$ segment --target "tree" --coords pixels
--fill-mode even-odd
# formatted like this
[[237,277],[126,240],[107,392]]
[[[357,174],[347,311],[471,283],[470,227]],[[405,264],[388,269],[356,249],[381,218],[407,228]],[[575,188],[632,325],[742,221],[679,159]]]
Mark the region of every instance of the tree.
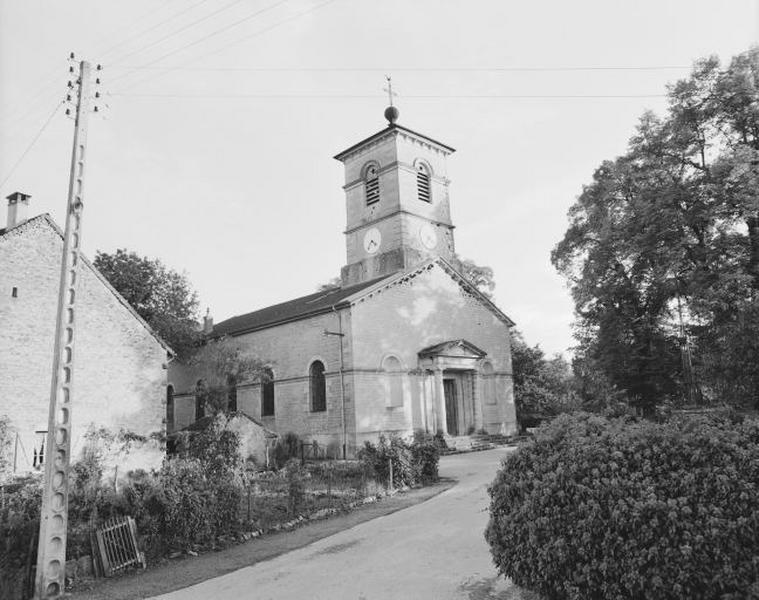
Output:
[[492,300],[493,293],[495,288],[494,274],[491,267],[478,265],[473,260],[457,257],[461,265],[461,272],[467,280],[471,282],[483,295]]
[[577,398],[574,388],[573,376],[570,366],[562,356],[557,354],[552,359],[547,359],[543,350],[537,345],[529,347],[519,330],[513,329],[511,335],[512,367],[517,414],[520,424],[524,427],[538,418],[547,417],[574,410],[577,404]]
[[203,407],[206,414],[210,412],[216,413],[236,410],[236,393],[238,385],[262,380],[266,375],[266,363],[242,349],[232,338],[222,338],[208,341],[195,353],[189,361],[201,383],[196,390],[197,399]]
[[200,336],[198,325],[198,299],[185,274],[181,274],[167,267],[158,259],[148,259],[122,248],[111,254],[98,251],[93,264],[163,340],[181,357],[186,357],[191,353]]
[[317,292],[322,292],[333,291],[342,287],[342,280],[340,276],[337,276],[332,278],[328,281],[319,285],[317,288]]
[[[660,118],[651,113],[644,114],[624,156],[601,164],[570,210],[570,227],[551,255],[553,263],[571,284],[578,320],[579,353],[585,364],[598,367],[613,385],[626,392],[630,401],[647,412],[664,399],[688,395],[696,379],[706,397],[742,403],[759,397],[759,345],[756,341],[759,321],[759,115],[759,48],[737,56],[725,70],[714,57],[697,62],[690,77],[670,86],[668,112]],[[737,330],[753,332],[736,337]]]

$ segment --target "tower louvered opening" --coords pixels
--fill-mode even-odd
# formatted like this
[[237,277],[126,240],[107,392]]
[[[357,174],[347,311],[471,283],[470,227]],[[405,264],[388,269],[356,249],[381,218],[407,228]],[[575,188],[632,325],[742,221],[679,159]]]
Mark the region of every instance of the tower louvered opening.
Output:
[[369,205],[373,204],[379,201],[380,199],[379,181],[378,177],[374,177],[374,178],[367,180],[365,184],[366,204]]
[[430,202],[430,178],[428,173],[419,169],[417,172],[417,184],[418,198],[423,201]]

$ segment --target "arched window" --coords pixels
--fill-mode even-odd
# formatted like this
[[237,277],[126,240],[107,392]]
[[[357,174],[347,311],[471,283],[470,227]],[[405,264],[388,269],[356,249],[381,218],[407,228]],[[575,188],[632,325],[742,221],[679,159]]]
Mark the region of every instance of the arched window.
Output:
[[429,167],[421,161],[416,164],[417,178],[417,187],[418,199],[427,202],[431,202],[430,171]]
[[403,393],[403,380],[402,365],[399,359],[394,356],[388,356],[383,361],[383,369],[386,373],[387,389],[387,406],[394,407],[403,406],[404,402]]
[[325,369],[323,362],[317,360],[312,363],[309,369],[311,408],[313,412],[326,411],[326,385],[324,373]]
[[174,420],[174,389],[173,385],[168,385],[166,391],[166,426],[167,432],[171,432],[173,430]]
[[494,369],[492,363],[487,361],[482,364],[481,370],[482,380],[482,387],[483,399],[485,404],[496,404],[496,393]]
[[262,376],[261,395],[261,416],[273,416],[275,413],[275,398],[274,375],[272,370],[269,367],[265,368]]
[[205,416],[205,386],[202,379],[197,381],[195,389],[195,420],[197,421],[201,419]]
[[380,198],[379,177],[379,166],[375,163],[371,163],[365,167],[364,180],[366,202],[367,206],[379,202]]

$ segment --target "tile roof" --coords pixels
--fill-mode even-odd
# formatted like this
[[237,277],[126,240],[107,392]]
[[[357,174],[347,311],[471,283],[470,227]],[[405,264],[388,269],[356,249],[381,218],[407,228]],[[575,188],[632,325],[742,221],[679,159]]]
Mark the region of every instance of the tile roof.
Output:
[[235,335],[257,330],[332,311],[332,307],[346,306],[345,300],[351,296],[393,275],[386,275],[375,279],[351,286],[321,291],[245,314],[233,317],[214,325],[212,336],[217,337],[225,335]]

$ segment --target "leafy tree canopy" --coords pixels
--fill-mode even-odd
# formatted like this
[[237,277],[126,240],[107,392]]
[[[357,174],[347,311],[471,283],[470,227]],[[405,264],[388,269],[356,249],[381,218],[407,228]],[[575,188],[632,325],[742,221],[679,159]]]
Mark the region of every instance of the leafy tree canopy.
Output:
[[586,367],[596,368],[645,412],[667,397],[681,396],[697,382],[705,397],[742,402],[757,398],[759,391],[759,308],[759,109],[759,48],[736,56],[726,68],[714,57],[697,62],[691,76],[668,87],[669,107],[664,117],[645,112],[624,156],[603,162],[570,210],[570,227],[552,253],[553,264],[570,282],[578,319],[579,352]]
[[260,381],[266,377],[266,363],[244,350],[231,338],[220,338],[206,343],[188,360],[200,382],[196,393],[206,409],[206,414],[211,413],[225,412],[236,403],[236,387],[242,383]]
[[512,365],[515,397],[518,416],[523,425],[534,417],[548,417],[573,410],[577,405],[577,396],[575,392],[573,374],[569,364],[559,353],[549,360],[539,345],[529,346],[525,341],[521,332],[513,328],[511,335]]
[[185,274],[181,274],[167,267],[159,260],[142,257],[125,249],[118,249],[114,254],[96,252],[94,265],[135,310],[180,357],[188,356],[199,337],[198,324],[198,301],[197,296]]

